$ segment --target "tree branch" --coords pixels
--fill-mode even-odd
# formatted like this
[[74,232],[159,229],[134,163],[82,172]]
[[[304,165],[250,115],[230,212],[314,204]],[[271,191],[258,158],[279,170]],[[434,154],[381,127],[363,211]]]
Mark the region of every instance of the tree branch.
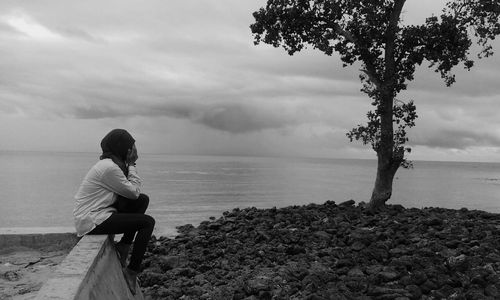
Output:
[[365,65],[366,69],[359,70],[363,72],[368,76],[370,80],[378,89],[382,87],[382,83],[378,77],[376,71],[375,67],[368,57],[370,57],[365,53],[369,51],[361,45],[358,40],[352,33],[348,31],[343,29],[338,23],[334,23],[333,28],[337,34],[339,34],[358,47],[362,60]]
[[360,71],[364,73],[368,76],[370,81],[379,89],[382,87],[382,83],[380,81],[376,76],[377,75],[371,74],[373,73],[368,70],[368,65],[366,69],[360,69]]
[[333,25],[333,30],[334,28],[335,32],[344,37],[349,41],[356,45],[356,46],[360,46],[357,38],[350,32],[343,29],[339,24],[335,23]]
[[385,36],[386,41],[385,54],[385,60],[386,68],[384,76],[386,81],[387,80],[394,77],[395,67],[395,59],[394,55],[395,47],[396,34],[401,13],[406,0],[396,0],[392,11],[387,30]]

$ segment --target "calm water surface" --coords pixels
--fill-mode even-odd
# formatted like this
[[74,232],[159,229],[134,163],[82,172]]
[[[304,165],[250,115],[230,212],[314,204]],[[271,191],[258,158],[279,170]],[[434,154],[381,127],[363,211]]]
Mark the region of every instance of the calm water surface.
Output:
[[[376,161],[366,160],[311,159],[211,156],[180,156],[143,154],[138,162],[139,175],[144,179],[143,192],[150,195],[151,201],[149,211],[157,220],[156,234],[172,234],[177,226],[189,223],[195,225],[211,216],[217,217],[223,212],[238,207],[254,206],[259,208],[280,207],[313,203],[322,203],[329,199],[338,202],[354,199],[358,202],[369,199],[375,175]],[[0,164],[3,170],[0,174],[0,194],[2,206],[0,213],[0,227],[72,226],[73,196],[87,171],[97,161],[98,153],[0,152]],[[500,164],[485,163],[429,162],[416,161],[414,170],[399,170],[394,183],[394,193],[390,202],[418,208],[433,206],[478,209],[500,213]]]

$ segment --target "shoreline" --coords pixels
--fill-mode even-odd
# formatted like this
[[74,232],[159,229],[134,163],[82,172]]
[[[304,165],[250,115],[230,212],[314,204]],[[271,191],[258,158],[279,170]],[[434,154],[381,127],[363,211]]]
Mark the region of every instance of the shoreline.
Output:
[[368,214],[363,207],[351,200],[338,204],[332,201],[319,204],[266,209],[246,208],[223,213],[221,217],[202,222],[196,227],[190,224],[179,227],[179,235],[173,238],[161,237],[152,239],[144,263],[145,269],[140,277],[144,295],[152,299],[272,299],[500,299],[500,214],[476,210],[435,208],[405,208],[400,205],[388,205],[386,210],[374,215]]

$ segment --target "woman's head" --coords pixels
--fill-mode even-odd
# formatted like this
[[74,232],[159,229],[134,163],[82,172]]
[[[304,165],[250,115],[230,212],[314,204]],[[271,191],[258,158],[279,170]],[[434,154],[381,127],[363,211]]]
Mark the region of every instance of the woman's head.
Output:
[[101,147],[103,154],[101,155],[101,159],[105,158],[109,158],[113,155],[125,161],[127,156],[128,150],[132,148],[135,142],[135,140],[126,130],[122,129],[114,129],[107,134],[101,141]]

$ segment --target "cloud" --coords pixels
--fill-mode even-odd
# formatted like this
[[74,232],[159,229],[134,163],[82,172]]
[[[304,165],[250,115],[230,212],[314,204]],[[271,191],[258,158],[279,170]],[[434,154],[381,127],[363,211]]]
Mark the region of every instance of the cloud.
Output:
[[95,36],[84,30],[75,26],[63,24],[57,25],[53,27],[50,27],[45,24],[43,24],[27,13],[21,10],[16,10],[8,14],[0,17],[1,22],[0,25],[0,31],[7,31],[7,27],[11,30],[24,35],[25,37],[40,41],[61,41],[66,38],[84,40],[90,42],[97,42],[101,43],[106,41],[103,38]]
[[437,129],[437,130],[425,136],[415,140],[411,143],[420,146],[427,146],[431,148],[436,148],[455,149],[464,150],[473,147],[479,147],[477,146],[486,147],[490,146],[499,147],[500,145],[500,136],[491,132],[471,129]]
[[265,109],[238,104],[230,104],[228,105],[216,106],[204,111],[196,117],[194,119],[195,122],[208,126],[208,127],[232,133],[244,133],[269,129],[281,128],[294,123],[291,117],[278,113],[277,111]]
[[77,119],[95,119],[110,118],[121,117],[130,115],[130,113],[123,113],[118,110],[105,105],[99,106],[92,105],[90,106],[78,106],[74,107],[73,112],[73,116]]
[[4,22],[12,28],[25,35],[28,37],[40,40],[60,40],[61,36],[39,23],[30,16],[24,13],[20,12],[15,12],[15,13],[5,16],[2,18]]
[[237,103],[197,104],[195,103],[164,103],[166,104],[145,105],[132,109],[126,106],[118,107],[111,107],[106,105],[74,106],[72,113],[75,118],[84,119],[94,119],[141,116],[146,117],[167,117],[187,120],[217,130],[235,134],[240,134],[254,132],[269,129],[279,129],[297,123],[297,119],[292,115],[284,113],[283,110],[277,107],[272,108],[270,107],[265,108],[253,105]]
[[72,39],[84,40],[85,41],[93,43],[106,43],[105,39],[101,37],[93,35],[90,33],[80,28],[76,27],[60,27],[55,31],[65,37]]
[[446,94],[451,101],[457,98],[466,98],[482,96],[491,96],[500,94],[500,87],[497,83],[498,66],[500,66],[500,39],[494,42],[494,48],[499,52],[493,55],[493,56],[476,61],[474,67],[469,71],[463,69],[463,66],[458,65],[451,72],[456,75],[456,83],[449,87],[446,87],[444,82],[441,78],[439,74],[430,69],[424,64],[417,69],[415,80],[409,83],[408,88],[408,92],[415,91],[421,93]]
[[[424,104],[420,111],[421,116],[417,121],[417,126],[410,130],[410,145],[425,146],[431,148],[464,150],[476,147],[500,147],[500,121],[497,117],[497,114],[489,109],[492,106],[493,100],[487,97],[479,97],[470,103],[460,105],[460,107],[452,106],[448,103],[441,103],[437,100],[434,105]],[[477,105],[481,109],[474,109]]]

